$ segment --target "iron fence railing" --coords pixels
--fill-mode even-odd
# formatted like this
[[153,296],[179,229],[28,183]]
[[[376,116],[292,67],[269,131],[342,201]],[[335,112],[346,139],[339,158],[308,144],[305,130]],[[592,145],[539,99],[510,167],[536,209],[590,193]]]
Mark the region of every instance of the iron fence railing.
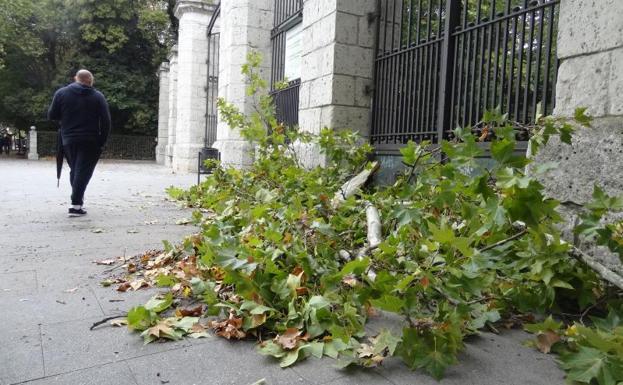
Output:
[[207,99],[206,112],[206,121],[205,140],[204,147],[211,147],[217,139],[218,111],[217,102],[218,98],[219,74],[219,53],[220,33],[215,33],[210,35],[209,34],[208,53],[208,61],[207,84],[206,94]]
[[[147,160],[154,160],[156,153],[157,138],[150,136],[118,135],[114,134],[109,136],[108,140],[101,157],[105,159]],[[57,131],[37,131],[37,152],[40,157],[51,157],[55,156],[57,147]]]
[[271,90],[271,94],[274,99],[276,107],[276,113],[278,121],[293,126],[298,124],[298,108],[300,79],[286,79],[290,82],[286,88],[281,88],[276,86],[285,79],[286,59],[286,34],[288,30],[300,23],[302,20],[303,0],[275,0],[274,27],[271,33],[272,47]]
[[209,148],[217,141],[218,112],[217,103],[218,98],[219,70],[220,34],[216,28],[216,24],[220,16],[221,8],[220,1],[211,19],[207,29],[208,39],[207,72],[206,101],[206,117],[204,141],[204,148]]
[[512,120],[524,123],[532,123],[537,112],[548,114],[553,110],[558,62],[556,58],[556,40],[559,0],[379,0],[379,8],[375,86],[371,140],[377,148],[395,149],[409,140],[421,141],[426,140],[436,141],[449,135],[456,126],[474,126],[479,122],[484,112],[498,107]]
[[291,81],[286,88],[271,92],[275,104],[277,120],[281,123],[283,123],[287,126],[294,126],[298,124],[299,112],[299,99],[300,79]]

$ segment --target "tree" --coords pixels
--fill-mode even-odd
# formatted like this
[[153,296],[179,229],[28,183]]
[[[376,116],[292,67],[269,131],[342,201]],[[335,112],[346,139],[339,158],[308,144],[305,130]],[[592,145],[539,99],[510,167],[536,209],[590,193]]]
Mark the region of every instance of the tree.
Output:
[[141,0],[137,1],[121,0],[0,0],[0,66],[0,123],[18,127],[26,127],[34,124],[43,129],[53,127],[45,119],[45,111],[54,91],[70,82],[74,73],[81,68],[89,68],[95,75],[97,88],[104,92],[110,103],[113,122],[113,133],[154,134],[156,130],[158,78],[157,69],[175,38],[175,29],[170,20],[171,2],[162,0]]

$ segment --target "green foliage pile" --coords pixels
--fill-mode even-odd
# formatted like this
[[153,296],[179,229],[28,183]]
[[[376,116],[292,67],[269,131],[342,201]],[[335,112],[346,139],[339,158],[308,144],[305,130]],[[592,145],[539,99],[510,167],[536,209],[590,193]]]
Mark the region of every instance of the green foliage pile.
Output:
[[560,354],[560,364],[567,372],[567,378],[570,383],[583,384],[616,385],[621,384],[623,380],[623,307],[619,301],[617,305],[610,306],[609,311],[605,317],[590,317],[590,327],[584,324],[583,319],[568,325],[555,321],[550,317],[543,322],[526,326],[526,330],[537,335],[537,339],[534,343],[538,349],[546,353],[552,350]]
[[[249,93],[257,97],[257,112],[247,116],[223,101],[219,103],[222,118],[256,145],[255,162],[245,170],[229,169],[212,162],[213,175],[188,191],[171,188],[169,194],[197,208],[201,231],[171,253],[194,261],[198,272],[187,283],[177,277],[168,283],[208,305],[209,314],[219,317],[209,325],[225,338],[255,337],[262,341],[259,352],[278,358],[283,368],[309,356],[337,358],[341,365],[377,366],[386,356],[398,356],[412,369],[421,369],[440,379],[447,367],[455,363],[466,336],[499,322],[514,323],[527,313],[577,313],[602,306],[612,294],[591,269],[568,255],[573,246],[560,239],[558,202],[543,195],[543,186],[533,177],[553,166],[545,164],[531,165],[530,159],[516,151],[515,132],[500,114],[490,113],[483,119],[492,134],[491,160],[486,167],[477,159],[484,153],[475,136],[465,130],[457,130],[455,142],[408,144],[402,151],[406,172],[391,186],[365,189],[343,200],[343,184],[362,171],[375,167],[368,160],[370,149],[355,133],[325,129],[317,135],[298,132],[277,123],[269,96],[256,93],[266,86],[256,72],[259,59],[254,55],[243,69],[251,82]],[[574,126],[557,118],[540,118],[542,124],[533,132],[532,152],[556,135],[569,142]],[[370,314],[378,310],[395,314],[402,320],[400,332],[385,330],[371,337],[364,327]],[[371,245],[367,237],[367,208],[375,207],[380,211],[382,243]],[[132,310],[134,322],[146,322],[139,331],[159,323],[157,315],[141,307]],[[304,168],[298,154],[313,149],[321,152],[324,166]],[[588,124],[588,119],[580,109],[576,117],[577,123]],[[590,384],[588,377],[572,374],[573,380]],[[620,345],[609,354],[621,356]],[[572,358],[563,364],[577,369]],[[529,165],[533,170],[530,176],[525,171]]]
[[87,68],[95,74],[97,87],[106,95],[110,103],[113,122],[113,132],[120,134],[136,134],[153,135],[156,131],[158,83],[157,70],[175,39],[175,26],[171,22],[170,14],[175,3],[170,0],[144,0],[130,1],[108,0],[0,0],[0,124],[24,130],[34,124],[41,129],[52,128],[45,116],[54,91],[72,82],[74,73],[81,68]]

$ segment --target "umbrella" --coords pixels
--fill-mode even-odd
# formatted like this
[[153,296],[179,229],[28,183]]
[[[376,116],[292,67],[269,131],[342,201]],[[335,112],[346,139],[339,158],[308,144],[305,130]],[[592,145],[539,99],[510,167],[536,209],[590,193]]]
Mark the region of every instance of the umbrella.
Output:
[[60,185],[60,179],[63,163],[64,153],[62,143],[61,131],[59,128],[57,136],[57,150],[56,155],[57,177],[57,189]]

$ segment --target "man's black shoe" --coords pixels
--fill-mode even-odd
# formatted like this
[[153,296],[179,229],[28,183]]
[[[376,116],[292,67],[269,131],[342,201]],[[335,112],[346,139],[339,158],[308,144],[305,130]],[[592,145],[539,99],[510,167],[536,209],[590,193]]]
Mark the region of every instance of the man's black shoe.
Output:
[[81,209],[79,209],[69,208],[68,212],[68,216],[71,217],[80,217],[86,215],[87,213],[85,210]]

